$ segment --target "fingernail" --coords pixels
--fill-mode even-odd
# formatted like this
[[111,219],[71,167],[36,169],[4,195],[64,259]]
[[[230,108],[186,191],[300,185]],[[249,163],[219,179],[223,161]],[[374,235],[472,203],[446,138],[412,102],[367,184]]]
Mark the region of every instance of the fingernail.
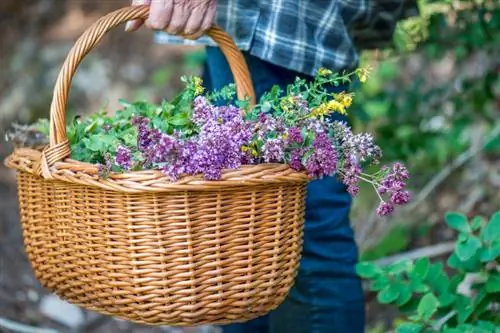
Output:
[[133,21],[128,21],[125,26],[125,29],[123,29],[127,32],[130,32],[132,30],[134,23]]

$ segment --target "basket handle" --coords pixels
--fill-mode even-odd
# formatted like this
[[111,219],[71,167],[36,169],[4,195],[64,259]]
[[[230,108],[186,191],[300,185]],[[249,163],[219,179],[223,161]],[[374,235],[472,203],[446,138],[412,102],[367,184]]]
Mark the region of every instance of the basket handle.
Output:
[[[43,150],[37,170],[39,175],[47,179],[52,178],[49,169],[53,164],[70,156],[70,150],[69,143],[67,138],[65,112],[71,81],[79,65],[83,59],[101,40],[108,31],[122,23],[136,19],[146,20],[149,14],[149,6],[131,6],[120,9],[103,16],[85,31],[76,42],[67,56],[58,76],[54,89],[50,112],[50,142],[48,147]],[[214,26],[206,32],[220,47],[227,60],[235,81],[238,99],[249,97],[251,105],[255,104],[255,95],[248,67],[243,56],[230,37],[220,27]]]

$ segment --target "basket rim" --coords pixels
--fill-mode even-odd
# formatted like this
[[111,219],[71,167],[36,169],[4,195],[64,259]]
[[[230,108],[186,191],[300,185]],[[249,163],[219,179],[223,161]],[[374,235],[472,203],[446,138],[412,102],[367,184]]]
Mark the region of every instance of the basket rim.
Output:
[[[253,165],[244,165],[237,169],[229,169],[223,170],[221,179],[216,181],[204,179],[202,175],[180,177],[177,181],[172,182],[168,176],[157,170],[147,170],[122,173],[111,173],[104,179],[99,174],[99,170],[97,165],[70,159],[65,159],[50,167],[50,179],[64,181],[70,183],[102,188],[106,190],[130,193],[151,192],[207,191],[233,190],[237,188],[275,184],[280,186],[288,184],[293,185],[306,183],[312,179],[303,171],[297,171],[285,164],[269,163]],[[4,163],[7,167],[28,173],[42,178],[37,172],[37,167],[43,153],[39,150],[28,148],[18,148],[6,158]]]

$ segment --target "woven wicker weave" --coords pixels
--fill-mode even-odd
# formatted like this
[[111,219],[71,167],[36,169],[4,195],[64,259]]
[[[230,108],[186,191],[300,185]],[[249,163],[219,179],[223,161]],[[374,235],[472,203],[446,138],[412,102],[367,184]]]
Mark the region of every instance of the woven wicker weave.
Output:
[[[43,285],[68,301],[86,308],[132,321],[154,325],[176,325],[217,324],[246,321],[267,313],[278,306],[284,299],[293,283],[301,254],[305,190],[308,179],[306,175],[279,164],[263,164],[225,171],[220,181],[206,181],[200,176],[185,177],[174,183],[157,170],[114,174],[105,179],[99,178],[97,166],[68,159],[70,153],[65,124],[65,108],[72,77],[84,56],[97,45],[107,31],[119,24],[132,19],[145,19],[149,13],[147,7],[126,7],[101,18],[82,35],[68,55],[56,83],[51,111],[50,144],[42,151],[18,149],[5,160],[8,166],[17,169],[19,199],[25,247],[37,277]],[[228,60],[235,78],[239,97],[250,96],[253,103],[254,94],[248,70],[241,54],[228,36],[217,27],[207,33],[220,45]]]

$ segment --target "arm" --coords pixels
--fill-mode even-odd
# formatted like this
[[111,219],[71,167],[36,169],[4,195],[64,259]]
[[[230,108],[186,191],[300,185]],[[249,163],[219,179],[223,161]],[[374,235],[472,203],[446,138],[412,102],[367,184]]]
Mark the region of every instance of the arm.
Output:
[[[212,26],[215,16],[216,4],[216,0],[133,0],[131,5],[146,5],[150,6],[150,14],[148,19],[146,20],[145,25],[150,28],[156,30],[163,30],[170,34],[179,34],[188,35],[192,37],[196,37],[202,34]],[[125,30],[130,31],[136,30],[144,23],[138,19],[127,23]]]

